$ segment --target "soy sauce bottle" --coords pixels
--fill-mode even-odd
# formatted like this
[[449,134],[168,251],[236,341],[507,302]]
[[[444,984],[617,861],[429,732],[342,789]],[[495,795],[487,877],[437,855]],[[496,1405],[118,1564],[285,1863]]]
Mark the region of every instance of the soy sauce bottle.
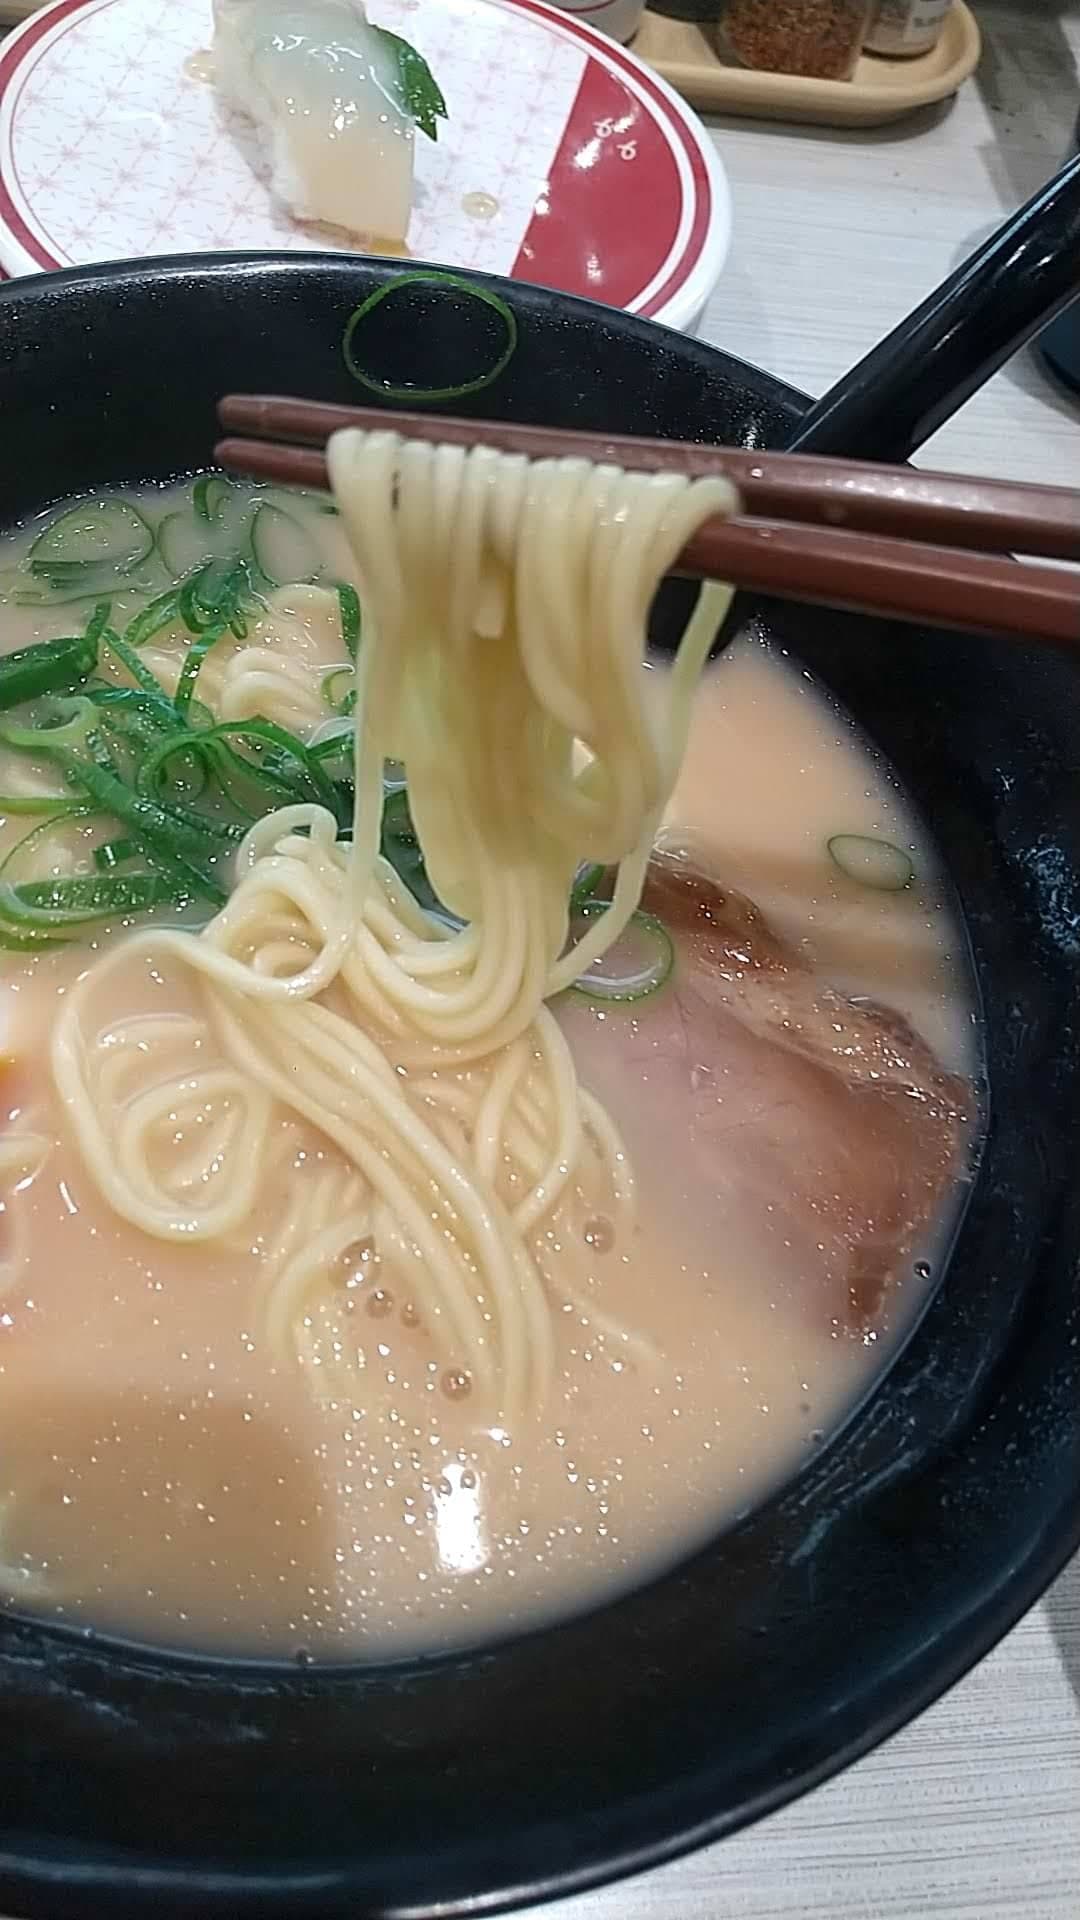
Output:
[[[1078,298],[1042,333],[1038,341],[1038,349],[1055,375],[1080,395],[1080,298]],[[1078,117],[1075,140],[1075,149],[1080,152],[1080,117]]]

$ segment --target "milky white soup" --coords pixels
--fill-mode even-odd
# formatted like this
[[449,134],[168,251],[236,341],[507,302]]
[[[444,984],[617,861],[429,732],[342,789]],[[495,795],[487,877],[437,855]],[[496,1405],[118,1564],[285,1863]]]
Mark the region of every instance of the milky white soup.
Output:
[[[710,670],[698,694],[688,751],[644,899],[673,942],[674,970],[658,991],[630,1004],[567,994],[557,1010],[583,1078],[620,1127],[640,1202],[633,1244],[615,1252],[610,1221],[577,1192],[539,1229],[557,1325],[557,1379],[542,1412],[494,1426],[434,1344],[419,1307],[382,1273],[378,1248],[359,1243],[335,1266],[333,1304],[312,1312],[303,1365],[284,1360],[266,1328],[269,1281],[286,1219],[297,1233],[338,1149],[284,1116],[289,1183],[266,1188],[252,1236],[222,1252],[154,1240],[117,1219],[88,1175],[51,1081],[48,1040],[63,995],[124,923],[90,926],[65,945],[0,951],[5,1132],[0,1359],[0,1579],[9,1605],[151,1642],[257,1654],[394,1655],[484,1639],[598,1602],[659,1570],[792,1474],[875,1380],[923,1305],[954,1231],[971,1161],[977,1032],[964,946],[929,848],[888,772],[800,669],[745,639]],[[339,593],[349,568],[335,520],[311,501],[276,498],[278,519],[264,514],[238,624],[208,651],[195,682],[194,724],[258,715],[316,742],[351,688]],[[0,836],[1,884],[125,869],[125,826],[100,815],[27,814],[35,795],[67,792],[50,756],[0,746]],[[130,498],[161,537],[110,590],[109,626],[123,635],[142,608],[250,534],[255,491],[224,494],[200,527],[189,486]],[[85,630],[96,600],[61,597],[84,583],[63,557],[32,573],[25,556],[44,522],[0,544],[0,642],[4,652]],[[197,990],[174,966],[141,960],[114,974],[97,1019],[185,1017]],[[193,638],[178,612],[138,647],[143,668],[173,697]],[[226,1121],[211,1097],[160,1146],[181,1161]],[[132,672],[104,649],[90,686],[131,689]],[[102,704],[119,725],[117,753],[137,762],[124,703]],[[177,924],[168,904],[138,914],[139,924]]]

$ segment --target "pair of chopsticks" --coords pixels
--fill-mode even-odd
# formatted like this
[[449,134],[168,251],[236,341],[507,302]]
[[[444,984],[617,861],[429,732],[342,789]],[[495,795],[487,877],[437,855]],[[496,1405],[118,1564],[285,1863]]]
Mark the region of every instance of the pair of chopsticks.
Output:
[[816,457],[712,448],[687,443],[347,407],[267,396],[231,395],[219,402],[219,419],[229,435],[215,449],[217,461],[229,470],[287,485],[327,488],[326,441],[338,428],[386,429],[436,444],[484,445],[534,458],[574,455],[639,471],[673,471],[693,477],[723,475],[737,487],[745,512],[737,518],[707,520],[680,555],[676,570],[689,576],[728,581],[755,592],[937,626],[1012,634],[1080,647],[1080,576],[1062,568],[1015,564],[1010,553],[1080,562],[1080,491],[978,479]]

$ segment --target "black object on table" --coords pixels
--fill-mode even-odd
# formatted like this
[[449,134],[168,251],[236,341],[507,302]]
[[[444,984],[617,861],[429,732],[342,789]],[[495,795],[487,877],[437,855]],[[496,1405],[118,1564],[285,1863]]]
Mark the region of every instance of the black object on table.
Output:
[[[1043,334],[1038,342],[1039,350],[1054,374],[1080,395],[1080,300],[1076,300]],[[1075,140],[1076,151],[1080,154],[1080,116],[1078,116]]]

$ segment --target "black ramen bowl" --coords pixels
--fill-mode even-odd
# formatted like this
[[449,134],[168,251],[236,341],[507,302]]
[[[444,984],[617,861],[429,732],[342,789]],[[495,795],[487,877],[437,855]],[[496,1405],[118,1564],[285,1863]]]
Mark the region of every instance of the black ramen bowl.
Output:
[[[726,1834],[830,1775],[920,1710],[978,1659],[1036,1598],[1080,1539],[1080,675],[1059,656],[1007,642],[896,629],[884,623],[771,606],[758,615],[845,703],[892,762],[935,833],[966,916],[985,1008],[990,1128],[973,1197],[948,1271],[913,1336],[868,1400],[797,1479],[662,1578],[566,1624],[458,1657],[320,1670],[154,1655],[26,1619],[0,1619],[0,1910],[21,1915],[290,1916],[471,1914],[580,1888]],[[296,392],[333,401],[368,399],[345,370],[342,336],[357,303],[399,270],[391,264],[293,256],[155,262],[41,277],[0,291],[0,526],[79,489],[177,474],[209,461],[218,395],[230,389]],[[777,381],[697,343],[586,304],[521,286],[502,289],[518,320],[518,347],[497,382],[454,409],[567,425],[758,445],[787,441],[807,403]],[[484,311],[449,288],[413,284],[383,304],[368,359],[388,382],[459,386],[494,358]]]

